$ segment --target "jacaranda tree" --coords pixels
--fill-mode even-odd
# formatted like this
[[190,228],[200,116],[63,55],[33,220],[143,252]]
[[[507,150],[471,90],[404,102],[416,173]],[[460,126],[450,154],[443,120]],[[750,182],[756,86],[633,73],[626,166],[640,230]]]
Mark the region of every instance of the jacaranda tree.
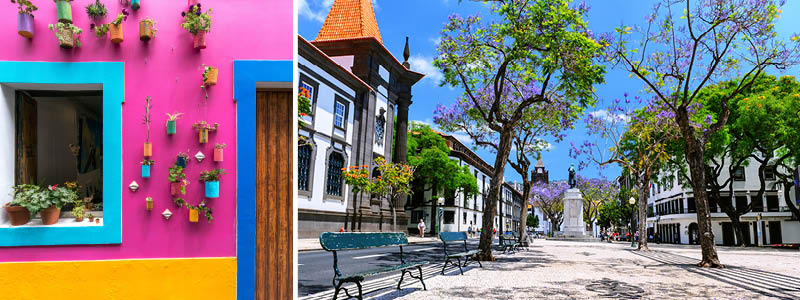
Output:
[[542,182],[533,184],[531,190],[531,198],[527,201],[532,204],[536,203],[547,217],[551,225],[551,232],[559,231],[560,226],[563,220],[564,205],[563,200],[566,192],[569,188],[569,185],[565,182],[542,183]]
[[[693,192],[696,203],[702,258],[698,265],[704,267],[722,267],[715,248],[709,212],[704,159],[704,151],[711,135],[719,130],[726,124],[729,113],[728,102],[752,84],[755,79],[769,68],[783,69],[797,62],[798,36],[791,37],[791,42],[783,41],[775,31],[774,23],[785,0],[663,0],[656,4],[651,14],[646,17],[644,26],[620,26],[614,34],[603,35],[603,44],[609,59],[629,71],[631,75],[642,81],[648,93],[655,95],[656,99],[674,114],[673,121],[679,128],[681,137],[684,141],[685,155],[692,181]],[[703,122],[694,122],[690,107],[700,102],[697,96],[705,86],[736,78],[738,82],[721,95],[718,118],[707,124]]]
[[500,195],[504,172],[513,143],[514,129],[529,112],[528,108],[537,104],[574,107],[578,109],[593,104],[593,85],[603,82],[604,67],[596,62],[602,52],[583,18],[588,11],[584,5],[570,7],[567,0],[543,0],[539,1],[507,0],[494,2],[490,5],[491,19],[485,20],[478,16],[462,17],[456,14],[450,17],[442,32],[436,65],[444,75],[443,84],[464,90],[463,95],[450,107],[438,106],[435,111],[435,122],[446,132],[462,131],[469,135],[478,146],[490,148],[495,153],[494,170],[483,216],[478,259],[492,261],[492,232],[498,199]]

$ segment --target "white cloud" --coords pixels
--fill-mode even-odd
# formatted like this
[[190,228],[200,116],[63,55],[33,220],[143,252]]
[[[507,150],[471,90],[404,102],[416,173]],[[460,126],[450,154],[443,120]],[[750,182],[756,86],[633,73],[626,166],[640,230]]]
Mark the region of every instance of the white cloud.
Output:
[[308,2],[314,0],[299,0],[298,5],[298,9],[299,15],[308,19],[323,23],[326,17],[334,0],[324,0],[320,3],[314,2],[314,5],[310,5]]
[[599,118],[604,120],[607,122],[618,122],[623,121],[621,122],[627,123],[630,119],[631,118],[623,114],[616,114],[610,113],[606,110],[605,109],[601,109],[601,110],[594,111],[589,114],[595,118]]
[[436,37],[434,38],[429,38],[429,41],[434,44],[434,46],[438,48],[438,47],[441,43],[441,37]]
[[430,79],[435,85],[442,81],[443,75],[433,64],[433,58],[419,55],[413,55],[409,58],[409,62],[411,65],[411,70],[422,73],[426,75],[425,78]]

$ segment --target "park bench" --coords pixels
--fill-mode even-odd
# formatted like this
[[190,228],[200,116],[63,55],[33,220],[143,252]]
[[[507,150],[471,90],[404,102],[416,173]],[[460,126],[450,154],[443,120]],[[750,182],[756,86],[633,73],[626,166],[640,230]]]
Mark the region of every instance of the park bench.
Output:
[[[463,275],[463,271],[462,267],[466,267],[471,258],[474,262],[475,261],[472,257],[479,252],[476,250],[469,250],[467,247],[467,236],[465,232],[440,232],[439,237],[442,242],[445,260],[441,273],[443,275],[448,263],[452,264],[451,260],[456,258],[461,275]],[[454,252],[452,251],[448,252],[448,242],[457,242],[459,241],[463,241],[464,248],[464,252]],[[464,256],[464,262],[462,266],[461,259]],[[483,265],[478,260],[480,267]],[[455,243],[451,243],[452,246]]]
[[513,251],[517,245],[517,240],[513,235],[509,234],[501,234],[499,237],[499,243],[498,248],[504,252],[502,253],[512,252],[514,252]]
[[[422,284],[424,289],[426,290],[425,284],[423,280],[421,266],[428,263],[426,261],[414,262],[407,262],[403,256],[403,246],[408,245],[408,241],[405,233],[399,232],[355,233],[325,232],[320,235],[320,245],[327,251],[332,252],[333,256],[334,277],[332,281],[335,291],[333,299],[337,299],[339,291],[343,289],[348,298],[352,298],[347,289],[342,287],[343,283],[351,282],[357,285],[359,293],[357,298],[361,300],[363,296],[361,282],[367,277],[395,271],[403,272],[397,286],[398,290],[407,272],[411,278],[419,279]],[[342,273],[339,268],[338,263],[337,251],[353,250],[383,247],[389,247],[392,246],[399,246],[400,250],[400,259],[399,264],[387,267],[385,267],[348,274]],[[410,269],[416,268],[419,272],[419,276],[414,276]]]
[[516,249],[520,249],[524,248],[527,252],[529,249],[529,247],[530,235],[526,236],[529,237],[526,239],[521,237],[521,235],[519,231],[514,231],[512,235],[517,240],[517,244],[515,247]]

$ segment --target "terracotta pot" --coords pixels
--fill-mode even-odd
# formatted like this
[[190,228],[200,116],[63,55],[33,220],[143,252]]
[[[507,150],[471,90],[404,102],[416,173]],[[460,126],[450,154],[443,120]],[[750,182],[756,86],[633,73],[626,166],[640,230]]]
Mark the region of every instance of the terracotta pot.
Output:
[[45,225],[51,225],[57,223],[60,217],[60,208],[58,208],[54,205],[53,205],[41,211],[40,214],[42,219],[42,223]]
[[150,142],[145,142],[144,144],[143,155],[146,157],[151,157],[152,155],[152,143]]
[[80,216],[82,217],[76,217],[75,220],[77,222],[82,222],[84,219],[84,217]]
[[189,209],[189,221],[193,223],[194,223],[198,222],[199,218],[199,211],[196,209]]
[[146,199],[146,210],[148,211],[152,211],[153,207],[154,207],[154,203],[152,198],[148,197]]
[[96,218],[92,217],[87,218],[89,219],[89,222],[94,222],[94,219]]
[[198,31],[193,37],[193,45],[195,49],[205,49],[206,47],[206,43],[205,39],[207,32],[205,31]]
[[72,28],[62,27],[64,28],[56,28],[56,37],[58,38],[60,47],[66,49],[70,49],[74,48],[75,43]]
[[96,224],[99,224],[100,222],[100,218],[96,218],[95,220]]
[[64,0],[60,1],[56,1],[58,20],[58,22],[63,23],[68,23],[66,24],[72,23],[72,12],[71,5],[70,1],[67,1]]
[[148,41],[153,38],[154,33],[153,28],[153,22],[148,20],[144,20],[139,22],[139,32],[140,40],[143,41]]
[[204,128],[199,130],[199,143],[203,144],[208,142],[208,138],[209,130],[206,128]]
[[171,196],[178,196],[180,193],[182,185],[181,182],[171,182],[170,185],[170,192]]
[[23,225],[29,222],[30,218],[30,213],[28,209],[24,207],[20,206],[10,206],[6,205],[5,208],[6,212],[9,217],[12,226],[18,226]]
[[22,36],[28,38],[33,38],[34,34],[34,17],[32,14],[24,13],[18,13],[18,33]]
[[204,81],[204,85],[207,86],[211,86],[216,84],[217,83],[218,73],[218,68],[210,67],[210,68],[206,75],[206,79]]
[[214,161],[217,162],[222,162],[223,160],[223,148],[215,148],[214,153]]
[[123,42],[123,31],[122,24],[109,24],[109,35],[113,43],[117,43],[118,44]]

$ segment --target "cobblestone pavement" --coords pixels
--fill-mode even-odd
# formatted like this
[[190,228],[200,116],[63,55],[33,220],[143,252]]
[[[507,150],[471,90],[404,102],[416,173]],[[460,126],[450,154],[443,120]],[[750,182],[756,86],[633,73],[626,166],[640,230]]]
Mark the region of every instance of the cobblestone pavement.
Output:
[[430,277],[425,280],[428,290],[424,291],[418,282],[404,281],[403,289],[384,288],[367,296],[378,299],[621,299],[800,299],[800,250],[747,249],[720,247],[718,251],[722,261],[727,267],[723,269],[702,269],[694,266],[701,256],[699,248],[684,246],[652,245],[649,252],[631,251],[630,244],[588,243],[536,240],[529,250],[510,254],[498,255],[498,262],[483,262],[483,269],[473,264],[465,269],[465,275],[459,275],[457,268],[450,268],[443,277],[436,272],[428,272]]

